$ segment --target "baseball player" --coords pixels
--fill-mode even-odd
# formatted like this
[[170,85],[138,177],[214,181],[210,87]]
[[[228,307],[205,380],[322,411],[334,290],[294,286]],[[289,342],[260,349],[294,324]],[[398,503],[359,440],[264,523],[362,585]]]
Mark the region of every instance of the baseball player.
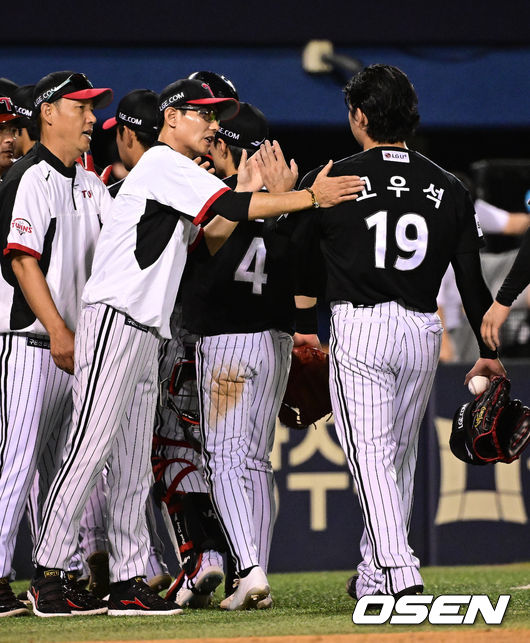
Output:
[[[181,570],[166,596],[166,600],[175,600],[181,607],[202,608],[209,606],[216,587],[222,582],[224,576],[222,556],[218,550],[226,551],[226,542],[221,532],[208,496],[208,489],[202,469],[200,444],[198,430],[199,411],[195,371],[195,344],[198,337],[182,327],[182,306],[178,297],[170,322],[172,339],[162,342],[159,357],[160,396],[156,415],[153,445],[153,463],[157,490],[170,532],[174,533],[175,545],[181,564]],[[191,74],[189,78],[207,83],[216,98],[239,98],[233,83],[226,77],[210,71],[199,71]],[[200,527],[199,534],[190,534],[190,523]],[[211,153],[205,157],[211,165]]]
[[[221,608],[232,610],[254,607],[265,608],[272,605],[266,574],[275,515],[273,474],[269,456],[273,446],[275,422],[286,386],[291,354],[294,310],[293,286],[289,279],[289,238],[282,230],[282,220],[241,221],[222,248],[213,258],[198,249],[193,253],[188,275],[183,285],[183,306],[185,326],[201,336],[197,344],[197,373],[201,412],[201,427],[204,467],[214,506],[223,527],[236,571],[236,588],[230,588],[229,596],[221,603]],[[240,112],[234,119],[221,123],[210,151],[218,175],[224,177],[227,185],[236,186],[237,168],[243,149],[251,156],[267,138],[268,128],[264,115],[251,104],[241,103]],[[295,170],[282,190],[293,186],[297,175]]]
[[[20,613],[21,605],[12,599],[8,582],[16,535],[31,484],[38,468],[41,490],[46,491],[57,467],[70,418],[74,335],[82,290],[88,277],[101,223],[112,201],[102,183],[75,163],[75,159],[89,147],[95,121],[94,108],[109,105],[112,98],[111,89],[96,89],[83,74],[66,71],[48,74],[35,86],[34,105],[38,115],[41,142],[14,166],[3,183],[0,198],[0,214],[3,255],[1,261],[0,299],[1,383],[2,412],[0,416],[0,582],[2,616]],[[53,573],[49,588],[42,592],[40,599],[66,615],[99,613],[106,610],[105,605]],[[55,460],[42,457],[45,448],[54,455]],[[54,589],[60,586],[60,596]]]
[[18,118],[17,124],[18,128],[14,154],[17,159],[23,156],[32,149],[39,138],[39,131],[37,122],[34,116],[33,96],[34,90],[34,85],[26,85],[18,88],[13,95],[13,101]]
[[[438,359],[442,329],[436,310],[436,295],[448,264],[452,262],[467,315],[479,343],[481,357],[466,376],[505,374],[501,363],[480,338],[480,319],[492,300],[480,272],[479,248],[483,242],[469,195],[458,179],[421,155],[408,149],[405,142],[419,122],[416,92],[406,75],[394,66],[371,65],[352,78],[345,89],[350,129],[364,151],[335,164],[333,173],[359,173],[366,181],[365,188],[355,203],[345,204],[300,218],[299,239],[302,248],[319,239],[327,275],[325,297],[331,304],[330,387],[337,434],[356,484],[365,526],[361,541],[361,561],[347,588],[353,598],[382,593],[396,596],[419,593],[424,589],[418,561],[408,542],[419,427],[429,396]],[[314,171],[303,179],[301,186],[310,184]],[[308,284],[300,294],[312,295]]]
[[[124,96],[119,102],[115,116],[106,120],[102,126],[104,130],[115,128],[117,149],[121,160],[128,171],[134,167],[145,151],[154,144],[158,136],[158,95],[149,89],[137,89]],[[95,486],[80,522],[80,548],[90,570],[89,589],[98,596],[103,597],[109,593],[109,578],[106,499],[108,492],[107,476],[105,471]],[[148,561],[147,574],[148,582],[158,590],[169,587],[171,579],[162,557],[163,545],[156,531],[156,525],[150,496],[147,498],[147,522],[150,535],[150,553]],[[119,181],[110,186],[109,193],[115,198],[124,182]]]
[[4,83],[0,82],[0,180],[2,180],[5,174],[12,166],[15,155],[15,142],[17,134],[17,121],[18,115],[11,97],[5,90],[6,89],[15,89],[16,85],[12,88],[8,85],[2,92]]
[[[49,574],[65,569],[75,550],[81,512],[106,462],[109,466],[108,533],[111,546],[109,614],[175,614],[181,611],[162,599],[144,583],[148,544],[144,507],[152,479],[150,462],[151,438],[157,398],[158,351],[160,338],[170,338],[169,323],[190,243],[197,241],[199,223],[212,212],[238,221],[273,216],[289,209],[302,210],[312,201],[308,191],[271,195],[233,192],[218,179],[196,165],[191,159],[208,151],[220,120],[235,115],[239,104],[233,99],[216,99],[206,83],[186,79],[170,84],[160,95],[159,109],[162,122],[158,143],[145,153],[127,177],[111,209],[110,221],[103,227],[94,258],[92,273],[82,295],[83,304],[76,336],[76,369],[73,419],[62,463],[46,500],[40,537],[34,556],[38,569],[31,590],[35,597],[46,588]],[[355,198],[355,191],[362,185],[358,177],[327,179],[327,167],[310,188],[323,200],[323,206]],[[212,252],[218,250],[232,224],[217,216],[203,231]],[[255,181],[254,167],[249,164],[244,177],[249,185]],[[45,608],[53,615],[52,604]]]

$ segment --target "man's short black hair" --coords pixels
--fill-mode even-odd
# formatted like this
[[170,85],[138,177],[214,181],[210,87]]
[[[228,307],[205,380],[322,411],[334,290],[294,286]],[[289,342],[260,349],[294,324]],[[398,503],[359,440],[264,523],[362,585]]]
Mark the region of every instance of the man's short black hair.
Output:
[[[228,148],[232,156],[233,162],[236,168],[239,166],[241,159],[242,153],[245,148],[238,147],[231,145],[227,145]],[[247,149],[247,158],[249,158],[257,151],[254,149]]]
[[35,142],[39,140],[40,136],[40,131],[39,122],[35,119],[26,119],[25,127],[29,136],[30,140]]
[[[154,144],[158,137],[158,131],[148,132],[141,131],[137,130],[130,130],[135,134],[138,141],[144,148],[146,150],[150,149]],[[125,127],[122,123],[118,123],[117,127],[121,137],[123,135],[124,129]]]
[[[241,160],[243,150],[246,149],[247,153],[247,158],[250,158],[257,150],[255,149],[243,148],[232,145],[225,143],[232,157],[232,161],[237,169]],[[217,145],[220,140],[224,140],[218,135],[217,131],[214,137],[214,144]]]
[[419,122],[419,116],[417,108],[418,99],[413,86],[406,74],[396,67],[382,64],[375,64],[367,67],[351,78],[344,89],[345,99],[349,109],[354,112],[358,106],[368,119],[367,135],[374,141],[384,143],[392,143],[404,141],[413,134]]

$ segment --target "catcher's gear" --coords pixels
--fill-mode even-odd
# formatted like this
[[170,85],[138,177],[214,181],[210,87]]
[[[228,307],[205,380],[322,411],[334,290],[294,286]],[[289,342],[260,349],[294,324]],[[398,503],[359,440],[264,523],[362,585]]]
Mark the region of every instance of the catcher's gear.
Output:
[[495,377],[486,391],[476,397],[472,402],[462,405],[454,415],[450,444],[451,450],[455,456],[469,464],[481,465],[498,462],[510,463],[519,457],[530,441],[530,409],[517,400],[510,400],[510,381],[504,377]]
[[195,362],[194,358],[188,356],[176,363],[173,369],[168,388],[167,407],[173,411],[177,416],[179,424],[184,433],[186,440],[194,450],[200,453],[202,448],[200,440],[198,399],[197,392]]
[[291,366],[286,390],[279,414],[280,421],[287,426],[293,428],[305,428],[332,412],[329,385],[329,357],[326,352],[306,345],[293,348]]
[[176,492],[168,500],[167,493],[163,494],[164,489],[161,480],[154,485],[155,495],[155,500],[159,501],[163,517],[169,532],[181,567],[188,578],[192,579],[199,569],[202,552],[212,549],[224,553],[227,549],[226,540],[208,494],[204,493],[188,493]]

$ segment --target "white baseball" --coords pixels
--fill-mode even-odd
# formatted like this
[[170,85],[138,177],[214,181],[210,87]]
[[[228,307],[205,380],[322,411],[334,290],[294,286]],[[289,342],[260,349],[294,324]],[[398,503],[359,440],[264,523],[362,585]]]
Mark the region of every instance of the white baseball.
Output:
[[484,376],[475,376],[471,378],[468,384],[468,388],[471,393],[475,396],[481,394],[488,388],[490,384],[490,379]]

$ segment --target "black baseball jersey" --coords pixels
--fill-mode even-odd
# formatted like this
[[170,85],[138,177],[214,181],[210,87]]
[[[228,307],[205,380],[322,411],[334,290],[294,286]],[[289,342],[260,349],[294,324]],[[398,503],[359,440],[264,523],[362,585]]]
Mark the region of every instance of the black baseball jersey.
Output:
[[[317,258],[308,254],[308,248],[314,248],[314,240],[318,237],[327,272],[325,295],[328,301],[345,300],[357,305],[371,305],[394,300],[423,312],[433,312],[437,310],[436,299],[442,278],[453,256],[460,253],[476,252],[483,244],[481,230],[468,192],[456,178],[419,153],[400,147],[376,147],[335,163],[330,175],[359,175],[366,181],[365,187],[356,200],[325,209],[299,214],[296,234],[298,271],[301,276],[295,294],[318,295],[307,279],[304,283],[304,274],[311,276],[311,270],[306,269],[317,264]],[[313,170],[302,180],[301,187],[310,186],[318,170]]]
[[[209,255],[205,243],[201,244],[191,253],[181,288],[184,325],[189,331],[202,335],[257,332],[273,328],[293,333],[294,303],[291,259],[289,249],[289,223],[284,216],[274,219],[239,222],[234,231],[221,248],[213,257]],[[238,177],[231,177],[225,182],[234,188]]]

